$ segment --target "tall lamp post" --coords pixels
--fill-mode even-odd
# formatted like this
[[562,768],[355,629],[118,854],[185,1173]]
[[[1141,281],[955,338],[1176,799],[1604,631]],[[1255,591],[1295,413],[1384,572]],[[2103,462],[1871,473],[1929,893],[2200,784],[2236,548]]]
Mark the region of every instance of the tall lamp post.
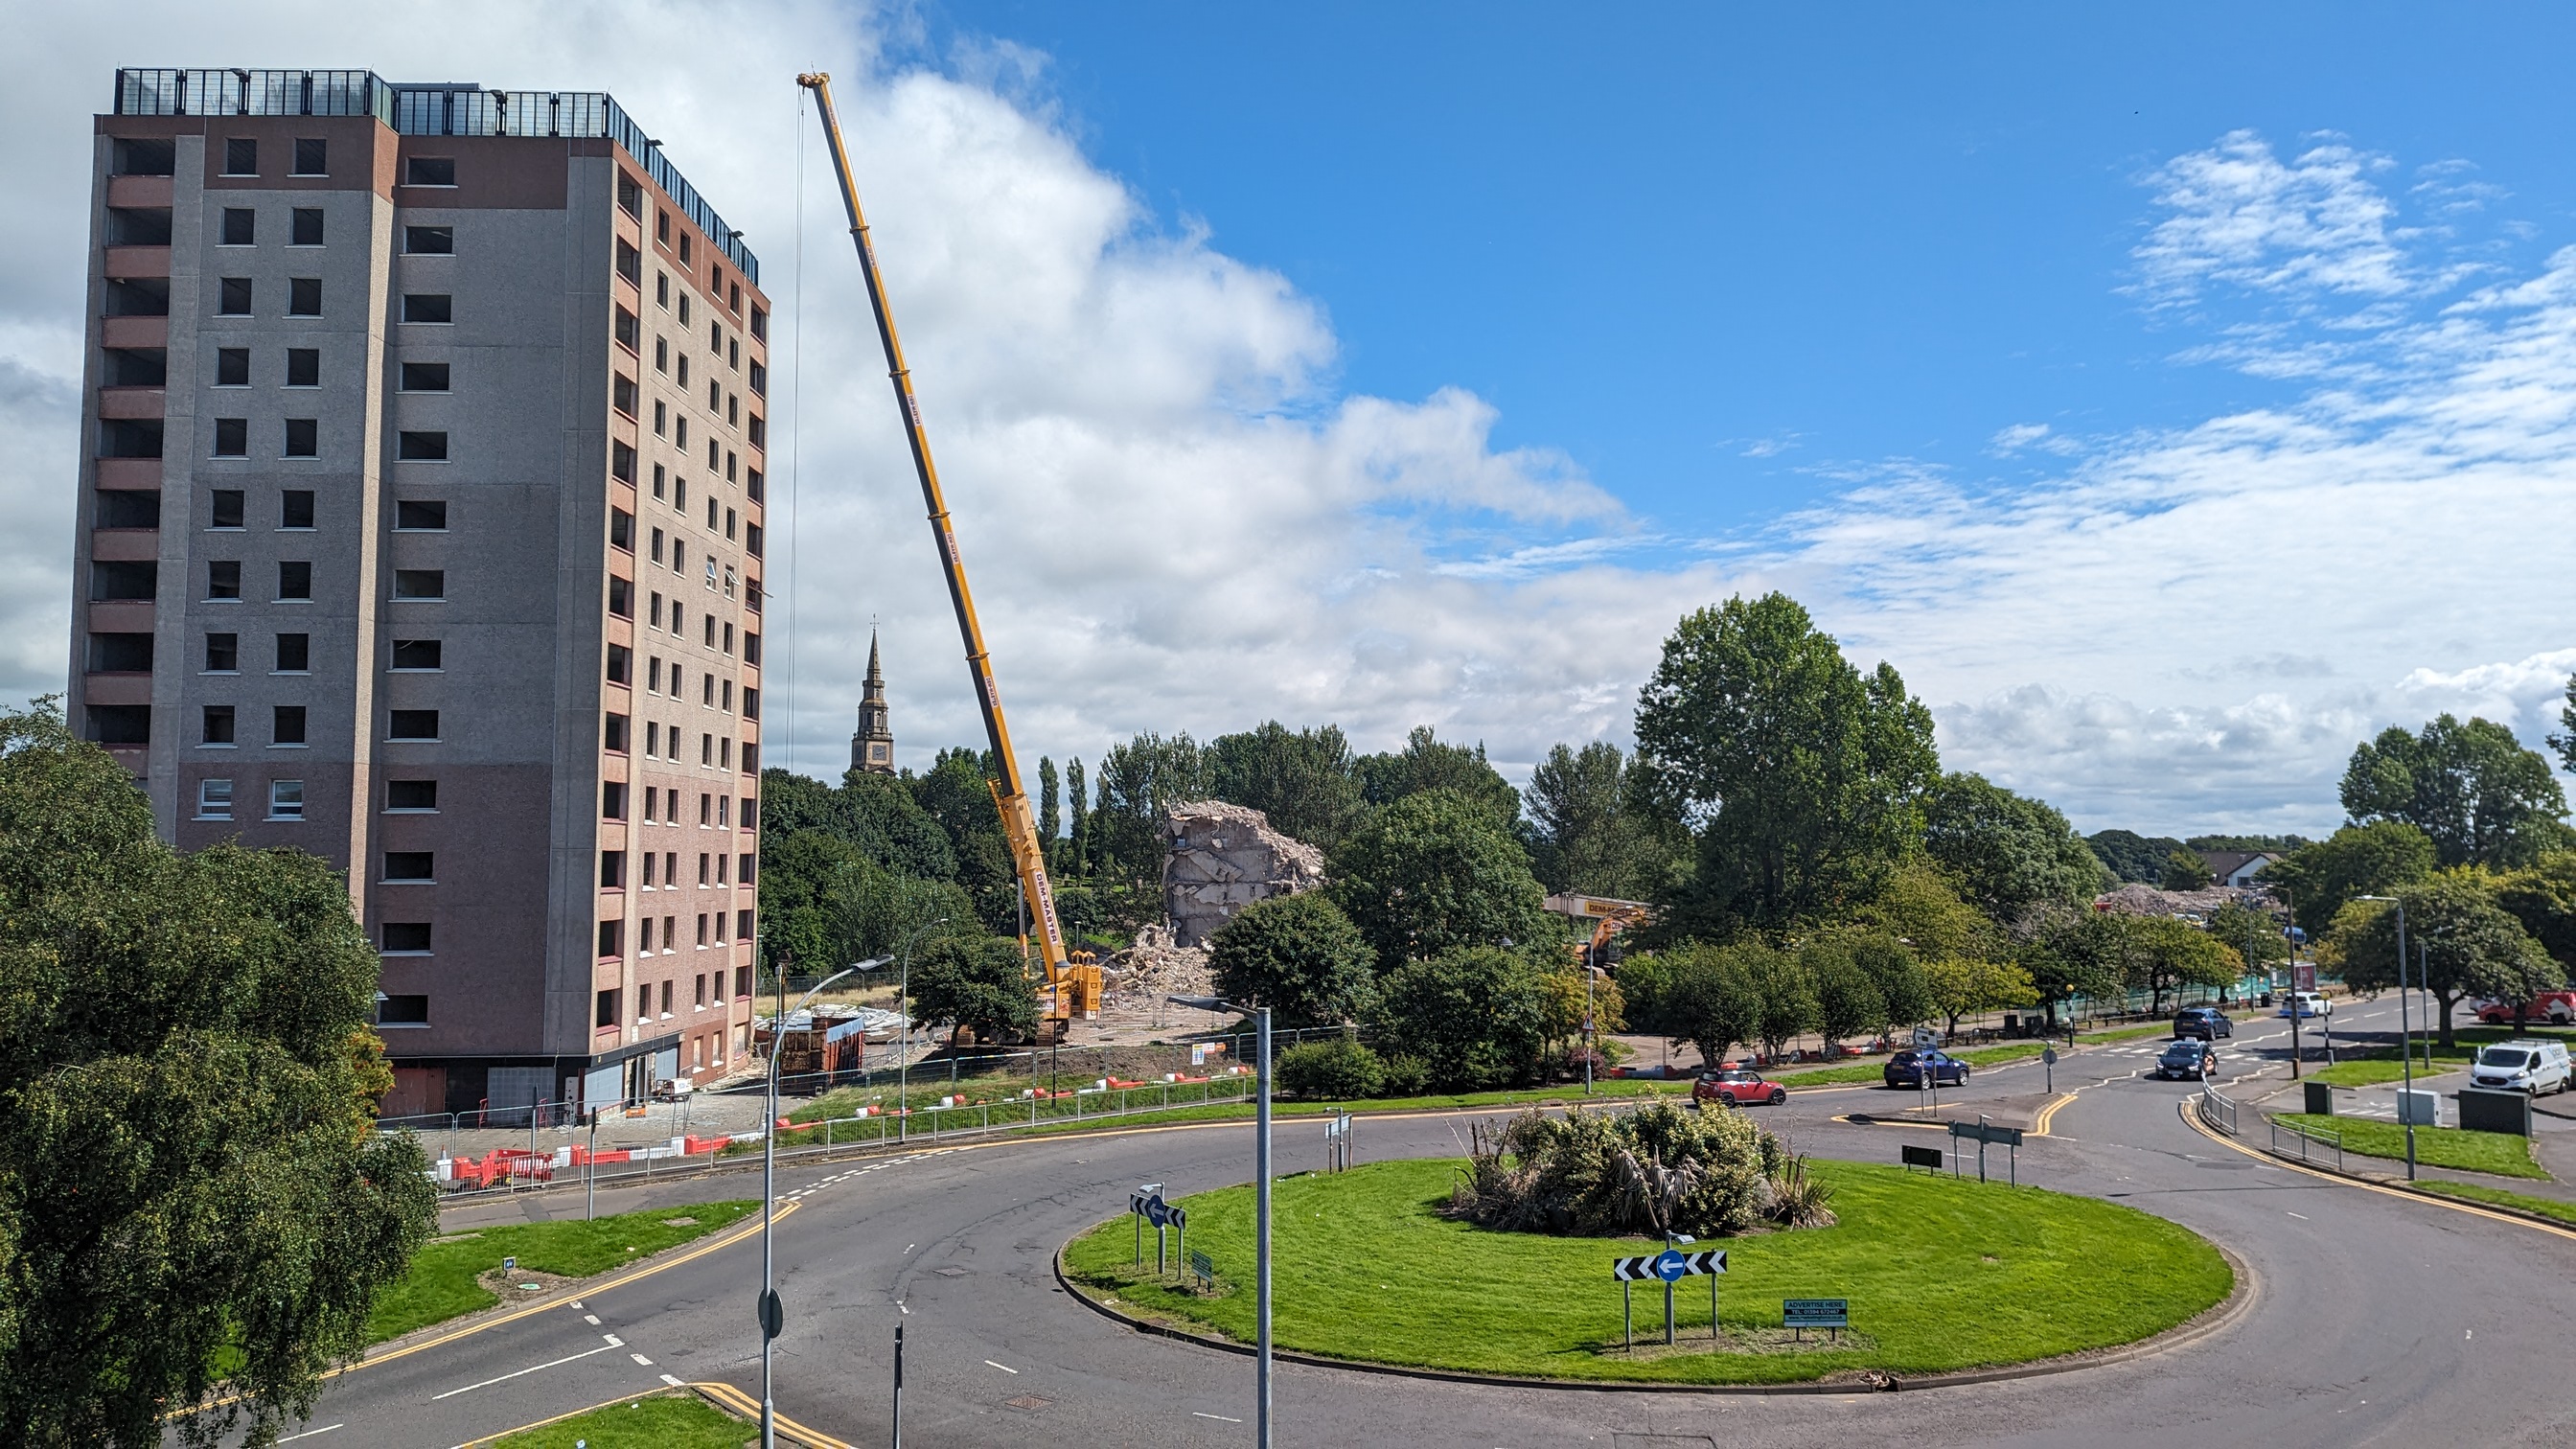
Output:
[[2405,914],[2402,900],[2391,896],[2363,895],[2355,898],[2392,903],[2395,909],[2395,947],[2401,1014],[2401,1117],[2405,1123],[2407,1176],[2410,1181],[2417,1175],[2415,1125],[2412,1112],[2414,1099],[2411,1088],[2412,1047],[2405,966]]
[[[780,1058],[785,1021],[789,1013],[781,990],[782,1008],[774,1021],[767,1076],[767,1117],[763,1131],[764,1155],[762,1233],[762,1291],[755,1308],[762,1334],[762,1362],[761,1424],[763,1449],[776,1449],[775,1414],[772,1386],[773,1343],[783,1326],[783,1307],[775,1290],[773,1245],[775,1145],[778,1133]],[[885,963],[883,958],[851,966],[826,978],[798,999],[795,1009],[801,1009],[817,995],[844,977]]]
[[1257,1346],[1256,1446],[1260,1449],[1273,1449],[1272,1385],[1271,1154],[1271,1014],[1268,1006],[1240,1007],[1217,996],[1167,996],[1170,1003],[1199,1010],[1254,1014],[1257,1022],[1256,1195],[1256,1290]]

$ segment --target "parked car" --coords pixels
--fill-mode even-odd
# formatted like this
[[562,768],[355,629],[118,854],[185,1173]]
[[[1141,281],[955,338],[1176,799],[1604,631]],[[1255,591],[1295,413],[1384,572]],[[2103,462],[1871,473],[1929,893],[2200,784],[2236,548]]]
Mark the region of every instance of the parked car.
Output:
[[2480,1001],[2476,1008],[2477,1019],[2488,1024],[2512,1025],[2519,1021],[2546,1021],[2557,1026],[2576,1022],[2576,989],[2542,992],[2529,1000],[2518,1004],[2491,998]]
[[2301,1018],[2309,1018],[2331,1016],[2333,1002],[2319,994],[2311,992],[2297,992],[2289,994],[2275,1015],[2288,1019],[2294,1015]]
[[2159,1079],[2199,1080],[2216,1069],[2217,1055],[2213,1045],[2205,1039],[2176,1039],[2161,1053],[2152,1074]]
[[2195,1006],[2184,1008],[2178,1012],[2173,1024],[2173,1037],[2177,1040],[2196,1037],[2204,1041],[2232,1037],[2232,1021],[2225,1013],[2213,1007]]
[[1692,1097],[1695,1104],[1739,1107],[1754,1103],[1777,1105],[1785,1102],[1788,1094],[1785,1087],[1762,1077],[1759,1072],[1741,1066],[1701,1073],[1693,1086]]
[[1933,1084],[1964,1084],[1970,1077],[1970,1065],[1937,1049],[1910,1049],[1894,1052],[1883,1071],[1884,1084],[1891,1088],[1921,1089],[1928,1075]]
[[2521,1091],[2536,1095],[2543,1091],[2566,1092],[2571,1084],[2571,1065],[2567,1045],[2556,1041],[2521,1039],[2489,1045],[2481,1049],[2472,1067],[2472,1085],[2483,1089]]

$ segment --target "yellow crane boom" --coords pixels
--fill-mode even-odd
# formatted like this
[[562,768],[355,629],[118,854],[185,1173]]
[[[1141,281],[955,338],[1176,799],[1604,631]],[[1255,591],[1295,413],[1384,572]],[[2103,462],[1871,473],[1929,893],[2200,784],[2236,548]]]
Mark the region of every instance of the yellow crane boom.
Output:
[[1028,907],[1038,927],[1038,948],[1045,975],[1051,1033],[1060,1037],[1065,1021],[1097,1017],[1102,978],[1098,965],[1069,957],[1057,915],[1041,839],[1012,748],[996,681],[933,460],[831,98],[827,73],[800,74],[798,83],[814,93],[826,142],[862,269],[916,471],[965,648],[967,661],[999,778],[989,781]]

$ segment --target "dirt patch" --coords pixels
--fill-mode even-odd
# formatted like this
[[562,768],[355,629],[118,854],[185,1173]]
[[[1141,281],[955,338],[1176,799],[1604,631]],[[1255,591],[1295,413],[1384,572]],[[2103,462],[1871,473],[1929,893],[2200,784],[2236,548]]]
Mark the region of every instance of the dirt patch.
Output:
[[498,1296],[505,1304],[514,1301],[532,1301],[562,1290],[578,1280],[558,1275],[522,1268],[506,1272],[494,1267],[478,1275],[477,1281],[482,1287]]
[[1632,1350],[1612,1342],[1594,1350],[1599,1356],[1639,1361],[1716,1353],[1786,1356],[1834,1351],[1874,1351],[1878,1344],[1870,1335],[1844,1330],[1837,1342],[1824,1330],[1806,1329],[1802,1338],[1791,1328],[1726,1329],[1722,1339],[1713,1344],[1705,1327],[1685,1327],[1674,1345],[1662,1343],[1659,1323],[1650,1327],[1640,1319],[1636,1346]]

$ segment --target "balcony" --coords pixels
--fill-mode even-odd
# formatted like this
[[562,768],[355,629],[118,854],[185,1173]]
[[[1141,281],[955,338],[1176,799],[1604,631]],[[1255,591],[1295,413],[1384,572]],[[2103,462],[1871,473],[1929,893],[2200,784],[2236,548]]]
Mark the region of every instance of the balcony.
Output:
[[109,178],[107,205],[116,208],[169,208],[173,206],[173,177],[166,175],[120,175]]
[[157,529],[128,528],[124,529],[103,528],[93,530],[91,558],[106,562],[156,562],[159,556],[159,533]]
[[88,673],[83,678],[84,703],[91,706],[149,706],[152,701],[152,674],[145,672]]
[[166,315],[107,316],[102,323],[102,346],[112,348],[167,349],[170,322]]
[[113,280],[134,279],[149,279],[166,280],[170,274],[172,249],[168,246],[128,245],[107,247],[105,276]]
[[100,389],[100,417],[104,420],[160,419],[166,415],[167,390],[163,387],[126,387],[111,386]]

